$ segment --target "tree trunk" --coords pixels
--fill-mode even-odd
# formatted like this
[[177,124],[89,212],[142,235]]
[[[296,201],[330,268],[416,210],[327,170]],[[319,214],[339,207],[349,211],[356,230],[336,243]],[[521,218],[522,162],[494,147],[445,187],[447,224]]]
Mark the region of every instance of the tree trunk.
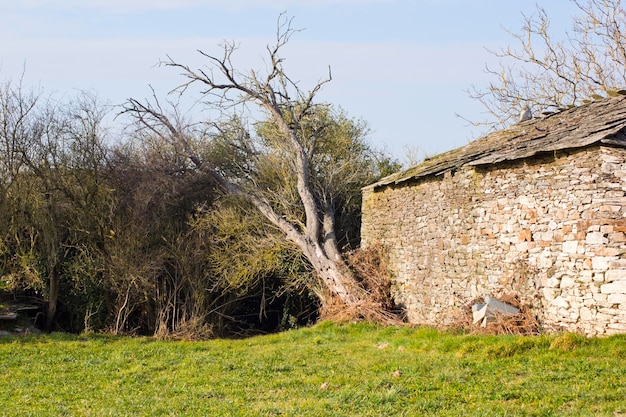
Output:
[[305,255],[311,264],[314,270],[316,275],[332,295],[337,297],[347,306],[358,306],[364,303],[366,296],[365,292],[356,280],[354,276],[341,260],[335,260],[330,258],[319,244],[314,242],[307,242],[303,244],[299,244]]
[[323,218],[323,240],[324,250],[328,257],[333,260],[337,262],[343,262],[343,258],[338,246],[335,230],[335,218],[334,211],[330,207],[326,207]]
[[[338,248],[334,228],[334,217],[331,210],[326,210],[321,226],[317,222],[308,221],[309,224],[318,224],[312,229],[318,233],[323,229],[324,235],[321,242],[307,229],[305,235],[301,232],[274,211],[268,203],[262,199],[251,194],[246,193],[234,184],[222,179],[222,182],[230,192],[248,199],[268,220],[284,232],[287,239],[295,243],[302,251],[314,270],[315,274],[325,287],[333,296],[337,296],[347,306],[363,305],[368,295],[345,264]],[[315,211],[316,206],[308,208],[310,212]]]
[[49,290],[47,311],[46,322],[45,327],[47,331],[52,331],[53,329],[57,308],[59,292],[59,283],[60,277],[56,266],[51,268],[49,275]]

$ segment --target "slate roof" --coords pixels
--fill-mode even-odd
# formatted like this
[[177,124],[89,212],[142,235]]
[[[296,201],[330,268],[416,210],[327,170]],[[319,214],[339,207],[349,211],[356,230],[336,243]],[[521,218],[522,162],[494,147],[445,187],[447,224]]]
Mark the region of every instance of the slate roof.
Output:
[[533,119],[516,124],[506,129],[488,134],[462,147],[449,151],[428,159],[417,165],[386,177],[366,188],[378,188],[432,175],[441,175],[447,171],[456,170],[464,166],[475,166],[495,164],[505,161],[524,159],[540,153],[569,149],[580,148],[596,144],[603,144],[613,146],[626,147],[626,95],[593,102],[543,117]]

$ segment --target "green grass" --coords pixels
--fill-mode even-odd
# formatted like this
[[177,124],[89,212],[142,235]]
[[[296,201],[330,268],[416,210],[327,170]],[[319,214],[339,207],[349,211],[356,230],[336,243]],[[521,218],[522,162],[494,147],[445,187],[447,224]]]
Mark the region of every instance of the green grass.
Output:
[[202,342],[159,341],[148,338],[122,338],[99,335],[58,335],[0,338],[0,416],[120,416],[124,415],[175,416],[470,416],[626,416],[626,336],[617,336],[601,339],[588,339],[572,334],[530,337],[457,335],[433,330],[373,326],[364,324],[341,326],[323,323],[315,327],[243,340],[217,340]]

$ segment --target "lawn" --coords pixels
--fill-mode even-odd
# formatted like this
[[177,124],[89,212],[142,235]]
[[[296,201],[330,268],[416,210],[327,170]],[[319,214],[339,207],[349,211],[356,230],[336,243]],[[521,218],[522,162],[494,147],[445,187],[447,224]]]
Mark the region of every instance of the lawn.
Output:
[[301,416],[411,416],[430,415],[453,416],[617,416],[626,415],[626,336],[588,339],[574,334],[524,337],[462,335],[421,328],[383,327],[365,324],[341,325],[322,323],[314,327],[240,340],[216,340],[200,342],[161,341],[148,338],[132,338],[101,335],[53,335],[0,338],[0,416]]

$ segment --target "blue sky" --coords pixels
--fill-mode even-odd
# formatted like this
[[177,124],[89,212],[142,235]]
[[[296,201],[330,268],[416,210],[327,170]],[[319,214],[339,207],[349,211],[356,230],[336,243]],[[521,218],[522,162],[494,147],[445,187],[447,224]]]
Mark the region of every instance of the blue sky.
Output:
[[[497,63],[485,48],[496,49],[513,41],[502,27],[519,30],[523,13],[532,14],[536,2],[497,0],[128,0],[0,0],[0,80],[19,79],[25,66],[25,82],[59,95],[71,95],[75,89],[96,91],[101,99],[116,105],[128,97],[143,98],[150,95],[149,85],[163,95],[183,81],[174,69],[155,66],[157,62],[168,55],[180,62],[197,68],[205,63],[196,50],[219,54],[222,39],[240,42],[239,61],[242,68],[262,68],[264,47],[274,39],[278,15],[283,11],[293,18],[293,27],[304,29],[294,36],[285,51],[287,72],[306,89],[326,75],[328,67],[332,69],[333,81],[323,89],[320,99],[342,107],[351,117],[366,119],[372,130],[370,142],[406,162],[407,147],[422,157],[462,146],[482,132],[456,116],[456,112],[472,120],[481,119],[479,104],[467,97],[465,90],[472,86],[485,86],[490,79],[484,72],[485,63]],[[562,31],[569,28],[575,8],[569,0],[551,0],[542,5],[552,18],[554,29]]]

